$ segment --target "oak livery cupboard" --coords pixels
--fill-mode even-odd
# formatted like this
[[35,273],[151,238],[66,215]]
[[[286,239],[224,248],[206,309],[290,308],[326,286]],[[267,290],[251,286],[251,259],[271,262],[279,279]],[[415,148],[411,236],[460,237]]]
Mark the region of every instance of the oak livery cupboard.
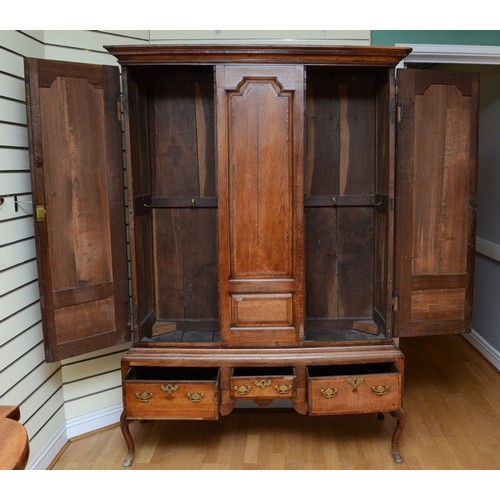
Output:
[[394,339],[403,336],[467,332],[470,328],[476,194],[477,75],[395,68],[409,52],[408,48],[277,46],[176,46],[107,46],[120,64],[119,68],[32,59],[26,61],[31,165],[46,356],[51,361],[133,340],[122,362],[124,412],[120,423],[129,451],[123,465],[131,465],[135,447],[127,425],[133,419],[216,419],[231,412],[236,402],[249,399],[264,407],[275,399],[286,400],[304,416],[388,412],[397,419],[391,447],[395,461],[400,462],[399,439],[405,420],[403,406],[404,358]]

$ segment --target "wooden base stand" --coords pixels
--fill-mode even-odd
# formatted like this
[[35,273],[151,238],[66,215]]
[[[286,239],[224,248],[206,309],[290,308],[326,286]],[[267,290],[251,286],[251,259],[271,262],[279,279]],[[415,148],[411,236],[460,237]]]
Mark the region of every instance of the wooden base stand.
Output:
[[374,413],[383,418],[383,413],[390,413],[397,421],[392,440],[392,452],[395,463],[402,463],[403,459],[399,452],[399,440],[406,420],[402,404],[402,384],[404,369],[404,356],[392,342],[377,347],[358,345],[346,345],[331,347],[306,347],[269,349],[167,348],[132,347],[122,361],[124,408],[120,423],[128,451],[122,466],[128,467],[132,464],[135,447],[128,423],[133,420],[216,420],[231,413],[238,401],[250,400],[264,409],[275,400],[288,400],[299,414],[311,416],[343,415],[365,413]]

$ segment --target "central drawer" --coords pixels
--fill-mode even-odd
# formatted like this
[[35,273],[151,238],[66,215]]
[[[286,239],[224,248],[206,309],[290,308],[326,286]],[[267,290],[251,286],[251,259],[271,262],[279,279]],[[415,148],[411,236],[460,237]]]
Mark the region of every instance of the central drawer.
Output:
[[393,363],[380,363],[376,364],[319,366],[308,367],[308,391],[309,415],[322,415],[352,413],[388,412],[400,409],[402,405],[401,375]]
[[126,416],[129,418],[152,419],[217,419],[219,414],[218,408],[219,390],[219,368],[191,368],[135,366],[130,368],[124,380],[124,395]]
[[243,368],[233,368],[231,376],[231,397],[234,399],[287,399],[294,398],[296,393],[296,376],[294,367],[247,367]]

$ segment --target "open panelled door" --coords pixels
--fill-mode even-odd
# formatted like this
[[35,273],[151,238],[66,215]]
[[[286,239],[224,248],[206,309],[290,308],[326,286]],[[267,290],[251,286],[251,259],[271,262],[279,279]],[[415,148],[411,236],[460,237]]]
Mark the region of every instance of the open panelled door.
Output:
[[477,193],[478,78],[477,74],[407,69],[398,73],[399,111],[397,134],[395,276],[395,337],[437,334],[465,333],[471,330],[472,291]]
[[26,70],[31,170],[36,221],[35,225],[43,325],[47,361],[54,361],[115,345],[130,340],[130,329],[128,323],[128,288],[125,229],[124,190],[119,98],[119,68],[45,60],[26,59]]

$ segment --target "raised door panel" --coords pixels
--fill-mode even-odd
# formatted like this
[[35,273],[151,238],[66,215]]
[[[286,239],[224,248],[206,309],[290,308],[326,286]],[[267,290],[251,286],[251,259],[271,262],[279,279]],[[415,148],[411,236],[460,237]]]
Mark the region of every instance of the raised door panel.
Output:
[[249,80],[229,97],[230,170],[229,189],[229,202],[231,279],[246,278],[292,277],[293,242],[292,237],[293,215],[292,210],[292,176],[290,143],[294,140],[289,136],[292,130],[289,123],[290,92],[283,92],[275,81]]
[[302,177],[303,161],[302,139],[303,127],[303,69],[299,66],[266,67],[220,66],[217,70],[218,110],[218,145],[220,292],[222,342],[234,344],[254,345],[297,342],[303,334],[303,232],[302,209],[303,185]]
[[463,333],[470,330],[476,208],[477,204],[476,171],[477,167],[478,79],[476,74],[415,70],[404,70],[398,75],[402,118],[398,128],[398,154],[396,220],[396,258],[395,279],[400,298],[395,323],[396,336],[404,336],[447,333]]
[[34,204],[40,208],[36,210],[36,236],[43,322],[47,360],[54,361],[113,345],[129,340],[127,308],[128,299],[121,148],[121,131],[119,119],[119,86],[117,68],[29,59],[26,64],[31,166]]

